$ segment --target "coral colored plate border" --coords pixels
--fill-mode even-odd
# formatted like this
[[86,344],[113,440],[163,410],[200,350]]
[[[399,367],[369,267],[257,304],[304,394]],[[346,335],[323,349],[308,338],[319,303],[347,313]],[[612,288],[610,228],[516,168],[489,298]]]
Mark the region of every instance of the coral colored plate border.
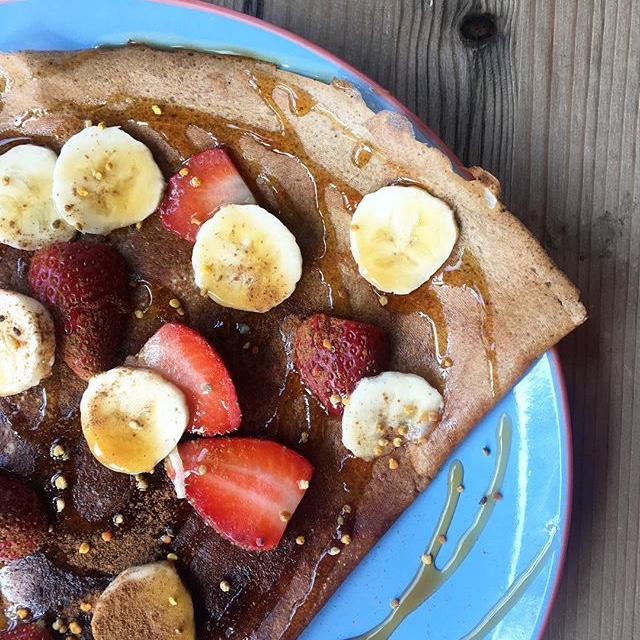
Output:
[[[565,555],[569,529],[572,486],[571,436],[569,412],[563,375],[557,352],[553,349],[538,361],[494,412],[483,421],[454,456],[466,461],[473,440],[483,437],[482,430],[491,436],[491,428],[484,426],[502,410],[518,412],[521,408],[524,413],[542,400],[549,403],[540,413],[553,409],[550,416],[545,416],[558,430],[559,444],[557,464],[559,475],[558,487],[559,510],[555,522],[559,533],[554,556],[541,602],[529,631],[521,629],[522,635],[496,635],[492,632],[486,638],[516,637],[528,640],[542,637],[558,587]],[[189,11],[196,10],[273,35],[282,41],[282,56],[285,60],[287,43],[305,50],[356,84],[371,105],[378,108],[390,108],[403,114],[412,122],[420,138],[444,151],[461,174],[470,176],[462,164],[432,131],[385,89],[354,68],[323,49],[294,34],[255,18],[196,0],[129,0],[128,4],[115,1],[109,5],[121,4],[125,9],[112,18],[110,28],[114,28],[127,21],[127,11],[144,6],[145,11],[154,12],[153,4],[177,7]],[[372,620],[378,622],[381,601],[397,595],[390,588],[374,597],[370,592],[354,600],[354,589],[358,589],[358,581],[366,585],[370,584],[376,569],[371,567],[371,557],[388,552],[389,546],[402,539],[404,530],[415,526],[415,518],[421,519],[426,503],[432,509],[438,508],[442,500],[442,479],[440,474],[431,487],[411,507],[356,570],[303,635],[304,640],[328,639],[327,633],[332,632],[331,640],[338,640],[351,634],[350,628],[338,629],[335,621],[344,620],[346,612],[365,606],[373,608]],[[64,36],[72,35],[77,12],[81,7],[85,12],[83,20],[91,19],[90,6],[98,7],[96,0],[51,0],[45,5],[42,0],[0,0],[0,19],[4,18],[2,5],[19,4],[22,17],[37,16],[42,22],[45,11],[67,13],[69,25],[59,27]],[[429,628],[429,637],[440,634],[450,620],[448,610],[441,617],[447,619],[442,628],[424,627],[421,611],[425,606],[409,618],[393,637],[417,639],[421,629]],[[401,589],[416,568],[413,559],[405,561],[404,575],[394,577],[393,589]],[[525,399],[513,406],[512,399],[531,380],[540,382],[543,393],[534,384],[533,391],[524,391]],[[191,29],[186,18],[172,27],[186,35]],[[3,47],[3,32],[11,26],[11,22],[0,21],[0,51]],[[353,628],[360,633],[368,627],[362,619],[356,619]],[[142,39],[163,44],[163,40],[154,39],[154,34],[142,34]],[[99,39],[92,44],[104,43],[104,39]],[[377,605],[368,600],[381,600]],[[260,57],[260,51],[254,51],[256,57]],[[412,555],[416,550],[406,550]],[[108,33],[106,23],[103,32]]]

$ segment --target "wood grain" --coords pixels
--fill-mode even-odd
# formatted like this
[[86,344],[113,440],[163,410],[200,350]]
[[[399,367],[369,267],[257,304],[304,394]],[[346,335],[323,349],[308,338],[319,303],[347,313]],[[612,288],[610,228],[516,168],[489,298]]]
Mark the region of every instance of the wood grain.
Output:
[[[590,321],[561,345],[573,422],[575,465],[574,516],[565,573],[545,640],[629,640],[640,637],[640,374],[640,308],[640,166],[637,141],[640,135],[640,4],[635,0],[527,0],[433,0],[433,4],[418,0],[251,0],[217,3],[261,16],[320,44],[380,82],[425,120],[467,164],[481,164],[501,179],[505,202],[518,213],[580,289],[590,312]],[[495,19],[498,34],[486,40],[463,41],[459,24],[469,14],[488,14]]]

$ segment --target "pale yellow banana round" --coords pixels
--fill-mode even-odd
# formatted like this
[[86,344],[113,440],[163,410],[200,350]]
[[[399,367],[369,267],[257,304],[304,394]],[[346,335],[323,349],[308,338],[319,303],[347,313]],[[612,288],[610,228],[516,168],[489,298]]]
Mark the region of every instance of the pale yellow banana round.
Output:
[[91,377],[80,402],[81,424],[84,436],[94,457],[105,466],[117,472],[132,474],[149,472],[174,449],[185,430],[190,417],[184,393],[157,373],[142,368],[118,367]]
[[353,216],[350,228],[350,238],[352,254],[362,276],[381,291],[399,294],[407,294],[421,286],[441,267],[450,255],[459,235],[453,211],[446,203],[418,187],[398,186],[387,186],[364,196]]
[[150,151],[145,145],[117,127],[90,126],[70,138],[63,146],[55,166],[53,177],[53,200],[60,215],[71,225],[83,233],[106,234],[113,230],[140,222],[155,211],[161,199],[165,186],[164,178]]
[[127,568],[115,578],[99,597],[95,605],[91,623],[94,640],[113,640],[117,639],[142,640],[167,639],[196,640],[193,604],[190,595],[172,564],[165,561]]
[[350,397],[342,418],[342,438],[344,446],[356,456],[368,460],[390,452],[395,448],[409,442],[415,441],[427,435],[439,420],[443,404],[443,396],[419,375],[388,371],[373,377],[364,378],[359,381]]
[[302,256],[294,236],[278,218],[256,205],[225,205],[203,225],[198,233],[192,256],[192,262],[196,286],[220,305],[240,310],[259,312],[267,312],[288,298],[293,292],[302,274]]
[[12,291],[0,289],[0,397],[15,395],[36,385],[44,378],[50,375],[55,355],[55,336],[53,320],[47,310],[37,300]]
[[36,250],[54,242],[69,241],[75,234],[75,229],[64,221],[57,211],[52,198],[53,173],[57,158],[56,154],[50,149],[30,144],[14,147],[0,156],[0,243],[24,250]]

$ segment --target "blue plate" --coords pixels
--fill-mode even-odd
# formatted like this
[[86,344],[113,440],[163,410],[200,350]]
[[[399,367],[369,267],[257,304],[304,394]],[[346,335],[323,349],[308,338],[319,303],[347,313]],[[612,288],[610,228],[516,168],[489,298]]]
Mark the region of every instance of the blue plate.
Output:
[[[556,355],[552,350],[537,361],[518,384],[472,432],[430,486],[401,517],[339,589],[302,635],[300,640],[343,640],[367,632],[391,613],[390,601],[399,597],[419,570],[432,576],[451,565],[452,552],[480,513],[491,506],[491,514],[476,540],[447,580],[394,630],[392,640],[468,640],[481,638],[523,640],[541,637],[557,586],[568,532],[571,484],[571,453],[567,406],[562,375]],[[0,0],[0,50],[35,49],[73,49],[136,41],[250,55],[275,62],[291,70],[326,81],[337,75],[355,84],[373,109],[394,109],[408,115],[422,141],[445,148],[435,135],[379,86],[348,65],[298,37],[257,20],[207,4],[194,2],[154,2],[150,0],[26,0],[10,2]],[[439,546],[435,535],[431,549],[427,549],[447,500],[449,474],[464,471],[464,492],[449,494],[450,500],[458,500],[446,541],[432,566],[421,563],[421,556]],[[482,506],[498,460],[497,426],[506,424],[505,415],[513,424],[513,439],[504,451],[505,478],[487,504]],[[457,171],[465,172],[448,150]],[[371,634],[372,640],[383,636]]]

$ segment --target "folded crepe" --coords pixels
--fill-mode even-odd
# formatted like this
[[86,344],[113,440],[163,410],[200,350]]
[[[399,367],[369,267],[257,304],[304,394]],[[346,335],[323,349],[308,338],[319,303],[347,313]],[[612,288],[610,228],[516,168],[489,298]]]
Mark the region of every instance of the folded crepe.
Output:
[[[277,440],[299,451],[316,466],[312,483],[276,551],[257,553],[235,547],[210,529],[176,496],[162,469],[157,470],[146,493],[137,492],[134,481],[101,467],[89,454],[82,438],[77,407],[84,385],[61,363],[42,387],[2,401],[4,438],[19,443],[0,457],[0,466],[20,471],[44,487],[56,469],[47,452],[54,437],[64,437],[72,453],[65,469],[74,502],[56,519],[49,548],[4,570],[0,582],[5,598],[29,606],[34,615],[79,615],[78,602],[96,595],[121,569],[176,553],[179,569],[193,595],[201,640],[220,638],[294,639],[360,559],[429,482],[460,441],[536,359],[586,318],[577,292],[522,224],[496,199],[497,182],[481,170],[457,170],[440,150],[416,141],[410,123],[396,112],[373,113],[352,86],[336,80],[330,86],[248,58],[130,46],[81,52],[0,54],[0,140],[25,137],[56,150],[88,120],[119,126],[147,144],[167,177],[193,152],[225,144],[258,196],[292,231],[302,249],[305,273],[292,298],[264,315],[227,310],[200,296],[193,283],[189,243],[165,231],[154,214],[139,228],[118,229],[106,239],[124,255],[150,310],[141,321],[132,319],[120,356],[135,353],[161,322],[176,319],[166,300],[179,296],[188,314],[189,324],[208,337],[222,355],[236,383],[244,416],[243,433]],[[339,419],[329,418],[303,387],[291,364],[291,337],[299,321],[315,311],[376,323],[389,331],[392,347],[391,369],[422,375],[445,396],[442,420],[423,442],[396,449],[397,469],[390,469],[387,456],[370,463],[349,456],[342,444]],[[349,220],[362,195],[393,183],[418,184],[453,207],[461,234],[448,263],[427,283],[409,295],[383,298],[360,276],[349,247]],[[0,250],[0,286],[26,292],[29,254],[3,246]],[[114,514],[124,515],[115,537],[88,555],[77,554],[78,544],[113,526]],[[159,540],[168,527],[176,534],[170,547]],[[345,533],[352,537],[349,546],[338,543]],[[227,593],[218,588],[222,579],[231,585]],[[34,413],[34,402],[47,406]],[[303,534],[305,545],[294,543]]]

